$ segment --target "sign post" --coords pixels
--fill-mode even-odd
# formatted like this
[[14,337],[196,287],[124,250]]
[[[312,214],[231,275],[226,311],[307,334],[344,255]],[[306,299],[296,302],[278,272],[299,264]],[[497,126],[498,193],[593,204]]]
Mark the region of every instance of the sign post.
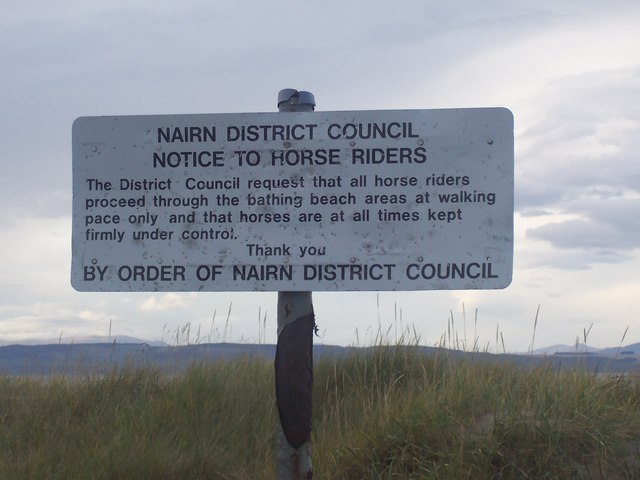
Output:
[[280,479],[312,478],[309,444],[311,424],[312,347],[315,324],[311,291],[356,291],[478,289],[506,288],[511,282],[513,262],[514,145],[512,113],[504,108],[315,112],[313,94],[287,89],[278,94],[279,113],[265,113],[84,117],[73,124],[73,210],[71,283],[78,291],[278,291],[278,344],[275,362],[277,403],[281,426],[278,473]]
[[[315,324],[311,291],[279,291],[278,296],[277,317],[278,339],[275,361],[276,398],[280,424],[278,443],[277,479],[284,480],[311,479],[313,474],[310,450],[310,438],[312,422],[313,354],[313,335]],[[280,112],[313,112],[315,105],[314,96],[308,92],[301,92],[291,89],[284,89],[279,92],[278,107]]]

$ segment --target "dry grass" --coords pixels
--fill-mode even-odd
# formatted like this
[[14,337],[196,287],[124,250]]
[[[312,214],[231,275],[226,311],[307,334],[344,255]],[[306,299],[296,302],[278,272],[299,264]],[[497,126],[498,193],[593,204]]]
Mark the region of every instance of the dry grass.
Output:
[[[317,478],[330,479],[587,479],[639,479],[640,383],[638,376],[601,377],[582,371],[560,372],[545,368],[522,370],[509,365],[449,358],[446,352],[426,358],[411,347],[380,345],[339,360],[317,362],[315,370],[313,457]],[[276,415],[271,361],[242,359],[233,361],[193,365],[185,374],[169,377],[152,368],[114,370],[110,375],[70,380],[62,376],[47,380],[0,377],[0,478],[5,479],[274,479]]]

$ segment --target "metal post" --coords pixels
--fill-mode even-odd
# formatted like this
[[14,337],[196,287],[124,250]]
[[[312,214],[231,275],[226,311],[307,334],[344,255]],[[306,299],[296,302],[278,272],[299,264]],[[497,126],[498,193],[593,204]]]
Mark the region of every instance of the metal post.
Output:
[[[276,400],[280,422],[278,442],[277,480],[312,479],[312,468],[310,452],[313,370],[313,335],[315,324],[311,292],[278,292],[277,322],[278,326],[278,339],[275,361]],[[278,96],[278,108],[280,112],[313,112],[315,107],[315,99],[311,93],[292,89],[282,89]]]

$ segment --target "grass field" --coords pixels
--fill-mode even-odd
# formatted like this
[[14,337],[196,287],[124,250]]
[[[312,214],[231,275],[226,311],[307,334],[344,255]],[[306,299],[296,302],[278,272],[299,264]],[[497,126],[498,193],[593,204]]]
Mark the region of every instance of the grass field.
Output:
[[[505,364],[450,358],[445,353],[424,358],[409,347],[380,345],[338,360],[323,360],[315,363],[313,456],[316,479],[640,479],[640,380],[637,375],[600,376],[584,371],[555,371],[549,368],[524,369]],[[167,479],[271,479],[275,478],[276,415],[273,367],[268,360],[244,358],[227,362],[195,363],[182,375],[167,375],[151,367],[118,369],[105,376],[62,376],[46,378],[0,377],[0,479]]]

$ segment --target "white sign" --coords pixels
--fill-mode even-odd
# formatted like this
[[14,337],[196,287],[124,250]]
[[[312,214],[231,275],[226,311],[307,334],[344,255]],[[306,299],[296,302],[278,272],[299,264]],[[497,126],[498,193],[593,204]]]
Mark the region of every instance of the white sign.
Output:
[[476,109],[177,115],[78,118],[73,126],[73,229],[72,286],[81,291],[299,291],[473,289],[505,288],[511,282],[513,251],[513,115],[505,108]]

